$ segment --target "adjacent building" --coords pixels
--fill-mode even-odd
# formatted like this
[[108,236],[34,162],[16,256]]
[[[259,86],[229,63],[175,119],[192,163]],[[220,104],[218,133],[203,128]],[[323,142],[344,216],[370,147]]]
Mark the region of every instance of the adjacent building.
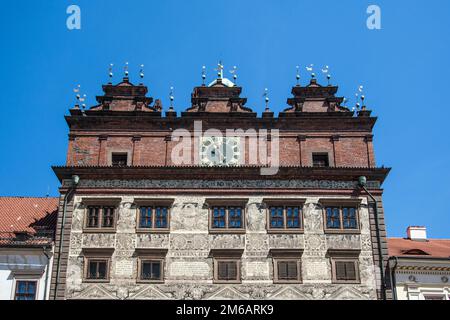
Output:
[[66,165],[52,167],[61,183],[51,295],[52,299],[381,299],[390,297],[385,285],[385,268],[388,257],[382,198],[382,184],[389,172],[389,168],[377,167],[374,154],[372,130],[377,119],[364,107],[354,113],[343,105],[343,98],[336,96],[338,88],[332,85],[322,86],[313,78],[306,86],[296,85],[287,101],[288,107],[276,117],[267,104],[265,111],[259,116],[246,103],[247,98],[241,97],[242,89],[219,72],[217,79],[194,88],[191,97],[192,105],[178,115],[172,106],[164,112],[160,101],[147,96],[148,88],[142,84],[132,84],[127,74],[119,84],[109,83],[103,86],[103,95],[97,97],[98,104],[86,110],[76,105],[65,118],[69,128],[69,142]]
[[0,197],[0,198],[0,300],[44,300],[49,298],[50,280],[53,257],[54,233],[58,209],[58,198]]
[[427,239],[426,227],[418,227],[414,226],[407,229],[407,238],[389,238],[389,266],[394,298],[400,300],[450,300],[450,239]]

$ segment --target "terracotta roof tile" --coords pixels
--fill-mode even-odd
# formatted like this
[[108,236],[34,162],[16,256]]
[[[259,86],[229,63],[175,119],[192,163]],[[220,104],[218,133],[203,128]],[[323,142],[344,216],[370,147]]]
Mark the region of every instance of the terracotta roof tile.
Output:
[[450,258],[450,239],[429,239],[425,241],[414,241],[409,239],[403,238],[389,238],[388,240],[389,256],[408,256],[421,257],[444,258]]
[[34,234],[40,230],[54,230],[56,225],[57,212],[59,199],[58,198],[12,197],[0,197],[0,233],[3,234],[18,232],[26,232],[30,234]]

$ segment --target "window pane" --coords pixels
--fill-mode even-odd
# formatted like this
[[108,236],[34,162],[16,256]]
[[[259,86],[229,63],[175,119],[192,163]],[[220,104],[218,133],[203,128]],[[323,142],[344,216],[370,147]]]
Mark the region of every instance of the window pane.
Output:
[[347,281],[357,280],[356,269],[356,262],[352,261],[337,261],[335,262],[336,274],[336,280]]
[[97,263],[95,262],[89,262],[88,274],[88,278],[91,279],[96,279],[97,275]]
[[271,207],[270,210],[270,227],[273,228],[284,228],[283,208],[284,207]]
[[144,280],[160,280],[161,278],[161,262],[159,261],[142,261],[141,268],[141,279]]
[[87,223],[87,227],[96,228],[98,227],[99,223],[99,212],[100,208],[98,207],[94,207],[90,206],[92,207],[88,207],[88,215],[87,219],[88,219]]
[[351,208],[344,207],[343,209],[342,207],[343,219],[343,228],[346,229],[357,229],[356,209],[357,208],[349,207]]
[[242,208],[238,207],[229,207],[229,228],[242,228]]
[[115,208],[113,207],[103,207],[102,210],[103,210],[102,223],[102,227],[109,228],[114,227],[114,212]]
[[89,261],[87,278],[90,279],[97,279],[102,280],[107,279],[107,261]]
[[335,207],[328,207],[326,208],[327,224],[327,228],[334,229],[339,229],[340,227],[340,217],[339,208]]
[[16,284],[15,300],[35,300],[36,296],[36,286],[37,282],[35,281],[17,281]]
[[287,228],[300,228],[300,208],[298,207],[287,207],[286,210],[287,225],[286,223]]
[[218,280],[237,280],[237,262],[235,261],[219,261],[218,264]]
[[295,261],[280,261],[277,266],[278,268],[278,279],[281,280],[297,280],[298,278],[297,262]]
[[155,214],[155,220],[156,218],[155,224],[155,228],[167,228],[167,207],[156,207]]
[[140,218],[139,227],[142,228],[152,228],[152,207],[141,207],[140,210]]
[[105,262],[98,262],[98,279],[106,279],[107,273],[107,263]]
[[224,228],[226,227],[225,222],[225,211],[226,213],[225,207],[213,207],[213,228]]

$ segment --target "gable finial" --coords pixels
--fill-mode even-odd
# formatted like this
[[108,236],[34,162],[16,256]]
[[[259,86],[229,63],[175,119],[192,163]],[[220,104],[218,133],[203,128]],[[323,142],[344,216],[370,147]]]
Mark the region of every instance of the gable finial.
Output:
[[144,70],[144,64],[141,64],[140,66],[140,70],[139,75],[141,79],[141,81],[143,80],[145,75]]
[[217,69],[214,70],[218,71],[218,75],[217,73],[219,79],[222,79],[223,77],[223,71],[224,67],[221,60],[220,60],[218,64],[218,65]]
[[202,68],[202,83],[203,87],[205,85],[206,75],[206,66],[203,65]]
[[297,64],[296,69],[296,85],[299,86],[300,84],[300,68]]
[[265,112],[269,112],[270,111],[269,106],[269,97],[268,88],[266,88],[265,87],[263,96],[265,99]]
[[110,62],[109,69],[109,73],[110,83],[112,83],[112,79],[114,74],[113,73],[113,66],[115,66],[111,63]]
[[237,67],[235,66],[233,66],[233,69],[229,71],[233,76],[233,79],[236,86],[238,76],[237,73]]
[[330,85],[331,74],[330,76],[329,71],[329,66],[327,65],[321,70],[324,75],[326,75],[328,85]]
[[74,107],[74,109],[79,109],[81,96],[80,94],[80,90],[81,86],[79,83],[73,90],[73,91],[76,95],[76,99],[77,101]]
[[125,77],[128,78],[129,74],[129,63],[127,62],[125,62],[124,71]]
[[313,72],[314,68],[313,69],[314,65],[315,64],[310,64],[310,65],[306,67],[306,69],[309,73],[310,72],[312,80],[313,79],[315,78],[315,73]]
[[170,97],[170,104],[169,111],[173,111],[174,110],[173,107],[174,97],[173,93],[173,89],[174,89],[172,85],[170,88],[169,99]]

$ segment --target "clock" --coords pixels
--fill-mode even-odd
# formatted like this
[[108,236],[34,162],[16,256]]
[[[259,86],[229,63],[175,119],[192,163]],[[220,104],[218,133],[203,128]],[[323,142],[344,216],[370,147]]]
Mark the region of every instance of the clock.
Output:
[[229,166],[238,165],[240,160],[240,137],[215,137],[212,136],[208,137],[200,137],[200,162],[202,165],[213,166]]

